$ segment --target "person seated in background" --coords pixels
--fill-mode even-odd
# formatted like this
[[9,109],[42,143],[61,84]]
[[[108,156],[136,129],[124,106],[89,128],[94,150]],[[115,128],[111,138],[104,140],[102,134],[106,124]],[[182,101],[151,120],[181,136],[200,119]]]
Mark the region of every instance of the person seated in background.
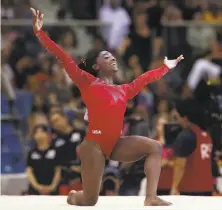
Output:
[[176,139],[172,146],[174,153],[174,162],[172,182],[171,189],[171,194],[175,195],[182,194],[180,195],[208,196],[212,195],[213,187],[213,180],[211,168],[212,148],[212,140],[210,136],[207,132],[205,128],[205,119],[204,112],[201,107],[202,106],[192,99],[185,99],[177,104],[176,108],[172,112],[174,116],[183,129],[179,134]]
[[77,40],[76,34],[75,31],[71,30],[64,32],[60,38],[60,42],[59,40],[60,45],[64,50],[67,53],[74,59],[76,59],[77,55],[76,57]]
[[95,37],[93,37],[93,39],[92,48],[86,53],[86,57],[90,56],[91,55],[94,53],[95,53],[107,48],[106,44],[102,37],[99,35],[95,35]]
[[120,186],[120,173],[119,166],[120,166],[119,162],[110,160],[106,160],[106,165],[104,171],[103,179],[101,188],[100,195],[109,196],[113,196],[118,195],[119,190]]
[[[210,47],[209,52],[204,56],[203,56],[195,61],[192,67],[187,79],[187,83],[189,87],[192,91],[196,91],[195,90],[202,79],[204,79],[207,75],[207,79],[218,82],[220,76],[221,78],[222,76],[222,67],[221,69],[222,63],[222,31],[219,26],[214,26],[215,33],[214,38],[213,40],[211,37]],[[218,12],[213,15],[212,13],[209,17],[215,18],[218,17]],[[208,12],[206,12],[204,21],[205,19],[206,21],[206,17],[208,17]],[[216,22],[212,19],[211,23],[217,23],[217,21]],[[218,22],[222,22],[220,21],[222,20],[218,21]],[[211,18],[208,19],[211,20]]]
[[36,146],[29,152],[27,162],[27,169],[26,171],[29,185],[28,192],[29,195],[58,195],[58,189],[60,182],[60,175],[61,171],[58,160],[58,156],[56,150],[51,147],[49,141],[50,143],[50,132],[48,128],[44,125],[39,125],[34,128],[33,132],[33,136]]
[[189,27],[187,33],[187,40],[188,44],[192,47],[194,55],[200,55],[205,53],[209,51],[211,48],[212,43],[216,40],[216,33],[215,29],[211,26],[205,26],[207,25],[202,26],[201,23],[203,23],[203,13],[201,12],[198,12],[194,13],[193,21],[197,24],[194,26]]
[[129,29],[131,22],[131,20],[126,10],[120,6],[119,2],[116,0],[107,0],[100,9],[99,14],[99,20],[102,22],[109,22],[113,25],[111,26],[103,27],[102,30],[102,34],[103,38],[107,43],[109,49],[116,51],[119,47],[121,43],[125,36],[129,33]]
[[169,106],[169,102],[166,100],[163,99],[157,102],[157,106],[154,108],[158,109],[154,111],[156,111],[156,113],[153,118],[153,125],[154,129],[156,129],[156,125],[158,125],[158,122],[157,122],[159,119],[159,123],[162,119],[163,118],[165,120],[169,121],[170,119]]
[[209,6],[209,9],[204,12],[204,21],[207,23],[221,23],[222,21],[222,12],[219,6],[216,6],[218,5],[214,3],[213,5],[212,2]]
[[[152,50],[153,40],[151,35],[151,31],[148,25],[147,20],[147,14],[143,10],[141,11],[137,11],[134,16],[133,30],[129,33],[129,35],[125,37],[120,46],[118,50],[119,55],[122,56],[127,65],[128,65],[132,68],[135,69],[136,66],[140,66],[141,70],[140,74],[144,73],[146,71],[150,64],[152,59]],[[158,51],[155,48],[154,51]],[[136,76],[134,77],[138,76],[140,75],[134,75]]]
[[52,104],[58,103],[59,104],[62,106],[68,106],[72,98],[72,92],[70,87],[67,81],[66,80],[66,76],[64,72],[65,71],[54,71],[52,75],[52,79],[51,83],[48,84],[47,91],[47,93],[50,97],[53,93],[55,95],[56,99],[56,100],[52,101],[54,100],[48,101]]
[[28,117],[28,133],[26,137],[27,140],[30,140],[33,132],[33,128],[35,128],[35,126],[40,124],[44,125],[48,125],[48,120],[46,114],[47,116],[48,111],[48,107],[45,102],[43,96],[37,93],[34,96],[32,108],[30,113]]
[[[184,27],[173,27],[165,26],[165,35],[167,38],[165,41],[166,44],[167,42],[167,52],[165,52],[168,56],[169,57],[173,57],[177,54],[179,53],[177,52],[182,50],[184,56],[191,54],[190,53],[190,48],[187,43],[186,34],[186,30],[188,30]],[[166,8],[162,17],[162,22],[168,24],[181,24],[183,21],[182,11],[178,8],[173,5],[171,5]]]
[[[66,194],[70,191],[69,186],[73,185],[78,186],[81,184],[80,166],[80,162],[78,156],[78,147],[79,145],[82,141],[85,134],[85,131],[81,129],[72,127],[68,120],[68,118],[64,113],[60,112],[54,112],[49,116],[49,120],[53,130],[53,134],[52,145],[56,150],[58,154],[59,160],[63,170],[63,174],[62,175],[64,188],[61,190],[63,190],[62,194]],[[67,188],[66,190],[64,189]]]
[[51,79],[52,72],[51,70],[52,66],[52,62],[50,58],[46,57],[42,57],[44,58],[40,58],[39,63],[40,64],[38,68],[39,68],[37,73],[29,76],[28,75],[27,85],[28,89],[32,91],[33,92],[40,91],[44,92],[46,89],[48,84],[50,83]]

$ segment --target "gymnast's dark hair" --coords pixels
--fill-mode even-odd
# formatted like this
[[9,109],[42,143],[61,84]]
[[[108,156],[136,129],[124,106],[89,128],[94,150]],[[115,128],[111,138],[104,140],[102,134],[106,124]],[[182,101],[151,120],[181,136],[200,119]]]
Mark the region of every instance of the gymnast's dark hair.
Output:
[[86,57],[81,59],[81,61],[78,66],[81,69],[87,72],[96,77],[98,76],[98,72],[93,68],[93,65],[96,64],[96,59],[99,55],[100,51],[96,52],[93,52],[89,53]]

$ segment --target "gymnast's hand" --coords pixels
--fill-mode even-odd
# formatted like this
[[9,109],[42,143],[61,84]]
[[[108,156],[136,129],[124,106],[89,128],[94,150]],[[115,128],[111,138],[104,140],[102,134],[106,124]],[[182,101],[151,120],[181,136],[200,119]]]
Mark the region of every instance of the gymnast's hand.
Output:
[[41,30],[41,29],[43,25],[43,20],[44,14],[42,13],[38,10],[36,10],[32,8],[30,8],[31,12],[32,12],[33,24],[33,29],[35,33],[40,30]]
[[184,59],[183,55],[181,55],[176,59],[172,60],[168,60],[167,56],[166,58],[165,56],[164,63],[169,69],[175,68],[178,63],[182,60]]

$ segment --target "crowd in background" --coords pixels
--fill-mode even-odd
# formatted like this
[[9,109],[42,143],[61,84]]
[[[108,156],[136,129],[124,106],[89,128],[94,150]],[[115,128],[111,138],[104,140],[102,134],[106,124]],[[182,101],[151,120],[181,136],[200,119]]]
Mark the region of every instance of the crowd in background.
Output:
[[[135,99],[128,102],[123,130],[124,135],[141,135],[157,139],[164,145],[163,125],[175,121],[173,109],[178,100],[193,97],[204,102],[209,112],[213,112],[212,105],[208,100],[210,94],[206,92],[209,80],[213,84],[221,84],[222,74],[222,27],[201,25],[201,23],[222,23],[222,8],[219,1],[208,0],[204,1],[162,1],[152,0],[148,1],[138,0],[104,0],[99,7],[89,0],[73,1],[62,1],[56,16],[58,20],[63,20],[70,16],[75,19],[98,19],[105,22],[112,22],[112,27],[97,27],[86,29],[93,40],[92,49],[83,56],[76,53],[78,42],[75,29],[69,26],[51,27],[43,27],[52,39],[61,46],[63,50],[78,62],[82,57],[106,48],[114,54],[119,62],[119,71],[115,83],[129,82],[146,71],[160,67],[166,54],[171,59],[183,54],[186,60],[171,73],[159,81],[144,88]],[[52,151],[56,150],[57,160],[50,163],[53,171],[53,167],[62,166],[62,178],[53,174],[55,183],[45,189],[40,186],[37,191],[43,194],[58,193],[57,185],[61,180],[60,194],[65,194],[68,189],[64,186],[73,185],[77,188],[81,188],[80,164],[78,158],[78,146],[83,139],[88,125],[84,120],[85,107],[79,91],[56,60],[41,47],[34,35],[31,27],[13,27],[2,26],[2,60],[1,67],[15,89],[30,90],[33,94],[33,105],[28,118],[28,128],[23,131],[26,141],[35,141],[44,147],[50,144]],[[139,192],[139,184],[144,175],[142,167],[143,160],[132,165],[110,161],[106,163],[104,186],[101,193],[106,195],[123,194],[134,194]],[[29,10],[30,4],[29,0],[18,1],[2,1],[1,19],[25,18],[30,20],[31,16]],[[218,158],[217,153],[221,148],[220,130],[214,140],[214,151],[213,158]],[[185,20],[191,20],[197,24],[191,27],[187,26],[172,28],[163,24],[180,24]],[[28,174],[35,163],[31,157],[39,151],[31,150],[28,157]],[[195,122],[207,131],[209,122]],[[37,189],[30,189],[29,193],[35,193]],[[220,106],[222,106],[222,101],[220,97]],[[124,180],[122,186],[120,180]]]

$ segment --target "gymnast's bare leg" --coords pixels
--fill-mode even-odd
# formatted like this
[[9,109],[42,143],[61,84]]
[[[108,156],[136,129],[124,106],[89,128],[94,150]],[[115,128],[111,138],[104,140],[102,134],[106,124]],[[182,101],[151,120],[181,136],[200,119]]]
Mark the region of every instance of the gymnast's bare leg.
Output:
[[161,170],[161,164],[162,152],[161,145],[157,141],[150,139],[146,137],[138,136],[122,136],[118,141],[111,155],[110,159],[122,162],[129,162],[136,161],[140,159],[145,156],[146,158],[144,169],[145,175],[146,173],[147,181],[146,198],[144,202],[144,206],[167,206],[172,204],[168,202],[161,199],[157,196],[157,188],[160,174]]

